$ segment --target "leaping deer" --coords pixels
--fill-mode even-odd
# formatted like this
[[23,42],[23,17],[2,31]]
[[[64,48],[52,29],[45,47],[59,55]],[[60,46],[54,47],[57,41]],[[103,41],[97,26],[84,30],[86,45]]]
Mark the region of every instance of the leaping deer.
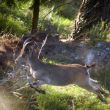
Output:
[[106,102],[105,98],[103,97],[107,94],[98,82],[97,80],[93,80],[90,76],[89,72],[89,68],[90,68],[96,65],[92,64],[93,65],[86,65],[86,66],[78,64],[64,64],[66,65],[60,64],[56,65],[45,63],[38,59],[39,58],[35,55],[39,53],[34,49],[35,42],[30,39],[27,39],[24,43],[22,48],[17,56],[15,62],[20,61],[20,60],[24,55],[26,59],[30,69],[30,73],[33,78],[35,79],[35,83],[29,82],[31,87],[33,87],[33,85],[36,85],[36,87],[39,87],[44,84],[54,85],[59,86],[63,86],[71,84],[75,84],[83,88],[96,94],[101,101]]

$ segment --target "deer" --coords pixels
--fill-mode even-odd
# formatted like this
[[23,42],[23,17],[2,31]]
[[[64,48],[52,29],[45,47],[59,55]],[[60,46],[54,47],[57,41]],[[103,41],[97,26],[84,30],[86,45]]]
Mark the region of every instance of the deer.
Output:
[[[42,61],[37,57],[38,53],[38,51],[39,50],[35,49],[35,45],[37,45],[37,43],[30,38],[28,38],[28,39],[24,41],[23,45],[18,55],[16,55],[15,62],[19,62],[21,58],[21,61],[24,56],[25,56],[26,62],[29,66],[30,72],[31,77],[33,78],[35,82],[32,81],[31,82],[29,77],[27,77],[30,87],[34,88],[38,88],[45,84],[59,86],[65,86],[70,84],[74,84],[91,92],[95,93],[102,102],[107,102],[105,98],[108,94],[102,87],[98,81],[91,78],[90,75],[89,70],[96,65],[94,63],[90,65],[72,64],[51,64],[45,63]],[[35,89],[39,92],[43,92],[38,89]]]

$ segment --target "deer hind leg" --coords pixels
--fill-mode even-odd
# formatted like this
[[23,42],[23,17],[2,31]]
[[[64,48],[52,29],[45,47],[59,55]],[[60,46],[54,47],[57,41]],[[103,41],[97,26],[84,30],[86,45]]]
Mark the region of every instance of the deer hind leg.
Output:
[[96,95],[97,93],[98,98],[103,102],[107,103],[107,102],[104,96],[107,94],[103,88],[102,90],[102,88],[98,81],[94,80],[90,78],[89,79],[89,84],[92,90]]
[[44,89],[43,91],[39,86],[35,86],[35,83],[31,84],[30,83],[30,87],[34,89],[35,91],[39,93],[44,94],[46,93]]
[[37,80],[36,82],[33,82],[31,77],[29,76],[27,76],[27,81],[28,79],[29,86],[39,93],[46,94],[44,93],[46,92],[39,87],[45,83],[42,81]]
[[106,91],[105,91],[97,80],[94,80],[90,78],[89,77],[90,81],[90,82],[93,88],[96,88],[96,90],[99,90],[101,94],[105,95],[103,96],[108,96],[110,94]]

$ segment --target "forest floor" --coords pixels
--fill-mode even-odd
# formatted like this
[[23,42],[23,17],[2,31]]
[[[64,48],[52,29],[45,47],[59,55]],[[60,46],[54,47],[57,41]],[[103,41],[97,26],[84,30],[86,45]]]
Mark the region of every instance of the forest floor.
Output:
[[[1,110],[6,110],[6,106],[8,109],[9,110],[110,110],[110,97],[107,97],[108,104],[105,104],[101,102],[97,99],[96,95],[85,90],[75,85],[71,85],[64,87],[60,87],[44,85],[42,88],[46,90],[48,92],[45,94],[39,94],[37,93],[33,90],[28,87],[25,88],[21,90],[13,95],[12,93],[12,89],[14,85],[15,81],[8,81],[2,84],[1,81],[0,82],[0,108],[4,108]],[[4,77],[4,80],[7,73],[7,72],[12,71],[15,65],[14,62],[13,57],[14,47],[15,49],[17,42],[20,40],[14,36],[10,35],[4,35],[0,37],[0,80]],[[5,107],[3,106],[6,105]],[[1,103],[2,101],[2,105]]]

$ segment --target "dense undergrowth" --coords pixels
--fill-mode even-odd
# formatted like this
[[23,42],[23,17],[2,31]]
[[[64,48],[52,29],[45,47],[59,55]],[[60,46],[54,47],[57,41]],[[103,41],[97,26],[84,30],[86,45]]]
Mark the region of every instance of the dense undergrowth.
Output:
[[97,23],[97,25],[92,26],[92,28],[88,30],[87,31],[86,33],[87,35],[90,39],[90,43],[93,45],[97,43],[97,42],[101,42],[105,41],[110,42],[110,25],[105,23],[104,21],[99,21],[101,22]]

